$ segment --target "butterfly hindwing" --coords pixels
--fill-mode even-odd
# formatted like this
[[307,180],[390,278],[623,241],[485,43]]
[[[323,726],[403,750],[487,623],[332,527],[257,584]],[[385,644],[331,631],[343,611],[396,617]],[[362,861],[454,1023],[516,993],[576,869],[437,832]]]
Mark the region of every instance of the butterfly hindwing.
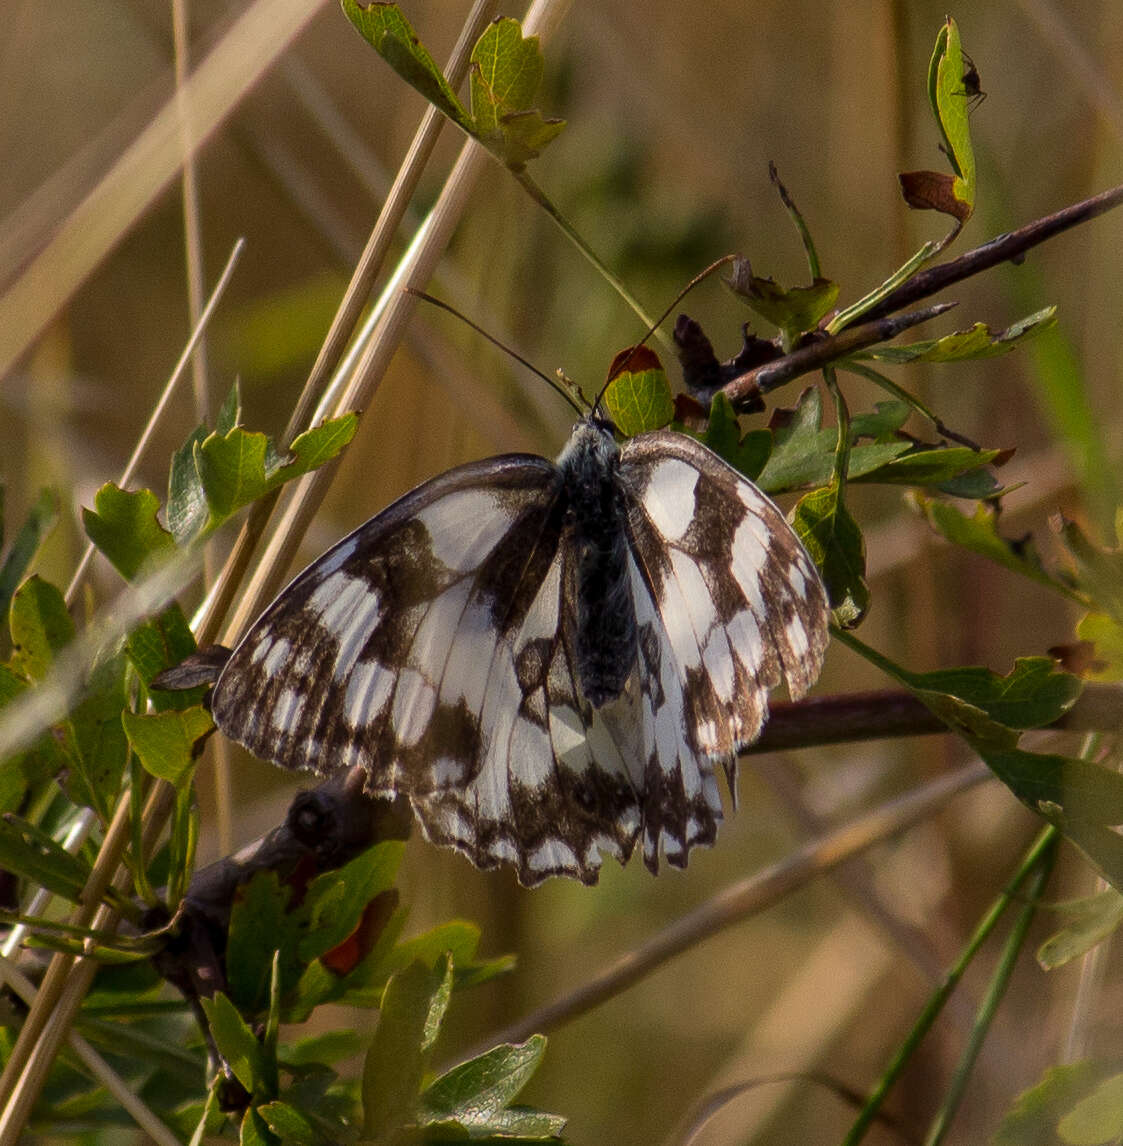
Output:
[[[736,751],[756,738],[766,717],[768,692],[786,677],[792,697],[802,696],[818,674],[827,642],[827,603],[821,580],[804,548],[772,501],[705,447],[684,435],[659,431],[631,440],[622,449],[621,478],[630,496],[628,529],[638,583],[634,594],[656,733],[645,785],[644,851],[649,867],[656,862],[660,844],[671,862],[683,862],[691,843],[712,843],[720,811],[710,761],[732,770]],[[680,818],[674,824],[665,809]]]

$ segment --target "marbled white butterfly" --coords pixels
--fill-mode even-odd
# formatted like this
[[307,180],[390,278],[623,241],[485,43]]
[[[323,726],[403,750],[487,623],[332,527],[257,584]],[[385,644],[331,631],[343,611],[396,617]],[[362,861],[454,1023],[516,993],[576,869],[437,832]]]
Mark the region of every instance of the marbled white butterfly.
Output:
[[229,658],[212,693],[216,726],[255,754],[283,766],[329,774],[360,765],[372,794],[406,794],[429,840],[459,849],[481,868],[510,862],[528,887],[559,873],[595,883],[603,851],[625,862],[642,833],[645,864],[655,873],[661,851],[672,865],[685,866],[691,847],[714,842],[721,809],[715,765],[733,782],[737,750],[756,738],[767,715],[767,693],[785,677],[792,697],[802,696],[818,676],[827,640],[828,603],[819,574],[793,530],[769,498],[699,442],[670,430],[643,434],[618,447],[611,424],[595,413],[580,421],[556,463],[535,455],[505,455],[455,468],[423,484],[364,524],[298,575],[254,624]]

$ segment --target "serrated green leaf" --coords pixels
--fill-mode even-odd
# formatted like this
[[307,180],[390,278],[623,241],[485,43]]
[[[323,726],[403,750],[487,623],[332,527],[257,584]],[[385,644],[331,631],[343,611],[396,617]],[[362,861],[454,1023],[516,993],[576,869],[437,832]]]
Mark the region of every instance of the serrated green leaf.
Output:
[[0,819],[0,867],[75,903],[80,902],[83,889],[90,875],[90,868],[83,860],[65,850],[48,834],[38,827],[10,814],[5,814]]
[[537,157],[545,147],[565,129],[567,123],[562,119],[551,117],[545,119],[537,109],[508,114],[504,117],[501,124],[503,144],[500,156],[507,166],[517,171],[530,160]]
[[798,503],[792,517],[792,525],[822,575],[836,622],[847,629],[858,625],[869,607],[870,594],[865,579],[865,551],[862,533],[842,500],[838,485],[834,483],[806,494]]
[[834,307],[839,293],[839,285],[824,278],[816,278],[810,285],[784,289],[772,279],[753,275],[746,260],[740,260],[727,284],[749,305],[753,311],[780,330],[783,348],[787,353],[794,348],[801,335],[815,329],[820,319]]
[[853,358],[874,360],[894,364],[904,364],[918,361],[929,362],[948,362],[992,357],[1013,351],[1020,342],[1056,325],[1056,306],[1049,306],[998,332],[993,332],[988,324],[977,322],[968,330],[955,332],[937,339],[926,340],[899,346],[880,346],[857,352]]
[[445,956],[431,969],[418,961],[391,978],[384,994],[378,1027],[364,1064],[362,1088],[365,1133],[372,1137],[388,1135],[412,1119],[417,1104],[422,1078],[449,1001],[453,983],[452,961]]
[[1059,1137],[1069,1146],[1114,1146],[1123,1136],[1123,1074],[1116,1074],[1102,1081],[1058,1121],[1057,1130]]
[[103,485],[96,495],[94,510],[82,509],[84,527],[91,542],[105,555],[126,580],[133,580],[147,563],[169,556],[176,550],[173,536],[156,520],[160,501],[150,490],[124,491],[111,482]]
[[252,1093],[263,1075],[263,1065],[260,1045],[251,1030],[228,997],[223,992],[218,992],[212,997],[199,999],[206,1014],[212,1035],[220,1053],[238,1080],[247,1091]]
[[1123,775],[1090,761],[1053,754],[1034,753],[1012,748],[1004,750],[985,748],[982,754],[988,765],[1019,798],[1034,810],[1059,823],[1066,831],[1078,822],[1112,826],[1123,824]]
[[1072,921],[1041,944],[1037,952],[1038,963],[1046,970],[1052,970],[1082,956],[1116,931],[1123,922],[1123,894],[1112,887],[1076,902],[1063,905],[1061,909]]
[[40,492],[15,538],[0,569],[0,617],[6,617],[17,586],[23,579],[43,541],[54,528],[59,516],[59,501],[57,491],[45,487]]
[[421,43],[397,4],[387,3],[362,4],[355,0],[342,0],[343,11],[357,30],[400,76],[447,117],[468,133],[474,133],[473,122],[435,62]]
[[674,407],[668,380],[657,357],[649,351],[641,351],[635,353],[635,365],[646,368],[628,369],[614,377],[605,392],[603,401],[610,417],[621,434],[628,438],[667,426],[673,419]]
[[457,1066],[436,1079],[422,1094],[418,1119],[422,1124],[453,1119],[466,1127],[486,1127],[495,1115],[511,1104],[535,1072],[545,1052],[546,1040],[543,1035],[534,1035],[524,1043],[500,1045],[469,1061]]
[[472,52],[470,76],[471,108],[477,138],[512,168],[519,169],[565,127],[564,121],[544,118],[532,106],[541,82],[544,62],[537,36],[523,37],[519,22],[511,18],[501,18],[494,21],[479,39]]
[[1057,1124],[1079,1101],[1095,1089],[1101,1081],[1119,1069],[1118,1062],[1086,1061],[1047,1069],[1039,1082],[1019,1095],[992,1139],[991,1146],[1057,1146]]
[[[126,640],[126,649],[129,659],[145,686],[149,686],[157,674],[176,665],[196,650],[196,642],[181,608],[177,602],[173,602],[158,615],[146,621],[130,632]],[[206,691],[205,685],[197,688],[177,691],[156,689],[151,692],[149,699],[156,711],[189,708],[201,702]]]
[[84,696],[73,709],[67,721],[74,750],[70,773],[65,781],[66,790],[78,802],[88,804],[106,817],[119,794],[127,754],[127,743],[120,717],[126,706],[125,680],[126,658],[122,650],[95,664],[89,672]]
[[1072,598],[1077,597],[1070,588],[1049,574],[1045,569],[1030,538],[1009,541],[998,533],[998,517],[992,505],[980,504],[970,517],[948,503],[918,494],[913,496],[913,502],[934,529],[954,544],[983,556],[1010,570]]
[[241,406],[240,383],[236,378],[224,399],[217,416],[215,428],[219,434],[226,434],[239,423],[241,416]]
[[239,891],[231,911],[226,960],[228,987],[231,997],[244,1014],[258,1015],[267,1005],[275,951],[279,951],[283,993],[296,977],[300,966],[296,956],[299,926],[295,913],[290,911],[291,888],[281,883],[276,870],[257,871]]
[[166,511],[166,523],[177,545],[185,545],[204,529],[209,518],[209,508],[196,460],[197,449],[208,436],[208,430],[203,426],[197,426],[184,443],[173,455],[170,465],[168,499]]
[[323,1140],[310,1121],[294,1107],[288,1103],[278,1100],[256,1106],[257,1112],[283,1144],[297,1146],[318,1146]]
[[711,403],[706,431],[702,434],[694,436],[744,476],[755,482],[765,466],[773,449],[773,436],[771,431],[765,428],[753,430],[742,437],[740,423],[731,403],[725,394],[720,390],[715,394]]
[[[774,444],[770,457],[755,481],[767,493],[808,486],[825,486],[833,477],[838,434],[834,427],[823,428],[821,398],[817,389],[811,387],[802,394],[789,424],[773,431]],[[848,477],[853,480],[884,465],[913,448],[909,441],[875,441],[868,444],[858,444],[851,447],[848,470]],[[852,438],[864,428],[860,417],[853,420]]]
[[[999,450],[976,451],[967,447],[951,447],[916,450],[894,458],[874,470],[856,475],[851,480],[874,484],[903,484],[917,486],[939,486],[965,474],[980,470],[993,462],[1003,452]],[[997,484],[991,478],[991,485]]]
[[35,681],[42,680],[48,672],[56,656],[74,637],[74,625],[60,590],[38,576],[32,576],[17,589],[12,601],[9,617],[10,632],[14,651],[12,666],[29,679]]
[[905,680],[916,690],[944,693],[962,700],[984,711],[993,720],[1009,728],[1021,730],[1043,727],[1053,723],[1072,707],[1084,687],[1079,678],[1057,669],[1056,663],[1049,657],[1017,658],[1010,673],[1002,676],[983,666],[969,666],[920,674],[905,672]]
[[358,925],[367,904],[382,892],[392,887],[404,853],[405,844],[401,841],[386,841],[366,850],[341,868],[317,876],[309,885],[302,907],[301,924],[306,931],[297,948],[301,962],[309,962],[329,951],[348,938]]
[[200,704],[186,709],[149,714],[136,713],[126,710],[120,715],[128,741],[148,773],[177,787],[190,779],[196,762],[195,743],[214,727],[209,713]]
[[196,447],[196,462],[211,512],[211,527],[216,526],[236,511],[273,489],[317,467],[338,454],[352,438],[357,427],[357,415],[348,414],[328,421],[298,436],[293,442],[288,459],[278,458],[267,435],[236,427],[224,435],[213,433]]

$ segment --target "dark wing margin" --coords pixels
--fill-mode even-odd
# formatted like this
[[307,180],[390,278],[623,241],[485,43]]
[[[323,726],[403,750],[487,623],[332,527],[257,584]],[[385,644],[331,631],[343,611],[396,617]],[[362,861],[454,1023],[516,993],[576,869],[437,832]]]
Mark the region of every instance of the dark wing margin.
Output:
[[829,611],[825,590],[813,562],[778,508],[766,495],[705,447],[687,436],[664,430],[632,439],[622,449],[621,474],[628,494],[630,543],[636,566],[636,609],[641,628],[641,659],[646,659],[652,695],[644,720],[656,723],[646,768],[643,826],[645,862],[654,869],[660,849],[670,862],[684,865],[691,842],[712,843],[721,804],[714,811],[713,763],[721,763],[732,779],[737,751],[757,738],[766,717],[768,693],[786,678],[791,696],[801,697],[818,677],[828,640]]
[[452,652],[441,644],[444,630],[455,632],[472,602],[481,640],[495,642],[501,627],[494,617],[510,607],[510,581],[521,577],[508,557],[505,569],[495,570],[496,556],[557,546],[558,477],[553,464],[533,455],[508,455],[455,468],[416,488],[350,534],[297,576],[248,630],[226,664],[212,694],[212,714],[219,729],[259,757],[286,767],[330,774],[358,765],[367,770],[369,789],[384,794],[429,783],[425,761],[450,745],[458,759],[470,755],[480,736],[479,715],[460,703],[438,703],[432,672],[444,673]]
[[428,839],[464,852],[481,869],[509,862],[526,886],[560,874],[596,883],[603,850],[626,862],[639,830],[638,765],[627,762],[575,684],[570,523],[556,467],[544,459],[515,455],[455,469],[418,488],[355,531],[298,576],[251,627],[228,661],[212,695],[212,708],[218,728],[260,757],[290,768],[330,773],[361,766],[372,794],[407,794]]

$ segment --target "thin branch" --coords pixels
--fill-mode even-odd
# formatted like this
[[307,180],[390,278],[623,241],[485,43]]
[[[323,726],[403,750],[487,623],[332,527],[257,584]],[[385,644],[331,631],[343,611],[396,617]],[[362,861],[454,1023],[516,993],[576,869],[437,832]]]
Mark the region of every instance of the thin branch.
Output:
[[1013,231],[1004,234],[948,262],[936,265],[920,272],[890,294],[867,314],[867,321],[890,314],[981,272],[1007,261],[1018,263],[1032,248],[1072,227],[1092,219],[1113,209],[1123,203],[1123,184],[1036,220]]
[[743,409],[761,409],[760,396],[800,376],[815,371],[868,346],[891,340],[908,329],[938,316],[953,307],[956,303],[941,303],[911,313],[883,318],[847,328],[836,335],[825,335],[783,356],[740,375],[724,385],[722,389],[735,407]]
[[944,808],[953,796],[988,779],[992,775],[983,763],[977,763],[937,778],[858,817],[838,829],[815,838],[766,869],[725,889],[611,964],[573,992],[549,1004],[491,1036],[463,1055],[465,1060],[499,1043],[523,1041],[532,1034],[549,1032],[587,1012],[629,988],[678,955],[727,928],[761,912],[824,873]]
[[[884,738],[945,733],[948,726],[936,718],[926,706],[905,690],[879,690],[808,698],[795,702],[776,702],[771,705],[769,718],[759,739],[744,751],[749,754]],[[1123,725],[1123,688],[1118,685],[1088,682],[1073,707],[1048,728],[1067,731],[1110,730]]]

